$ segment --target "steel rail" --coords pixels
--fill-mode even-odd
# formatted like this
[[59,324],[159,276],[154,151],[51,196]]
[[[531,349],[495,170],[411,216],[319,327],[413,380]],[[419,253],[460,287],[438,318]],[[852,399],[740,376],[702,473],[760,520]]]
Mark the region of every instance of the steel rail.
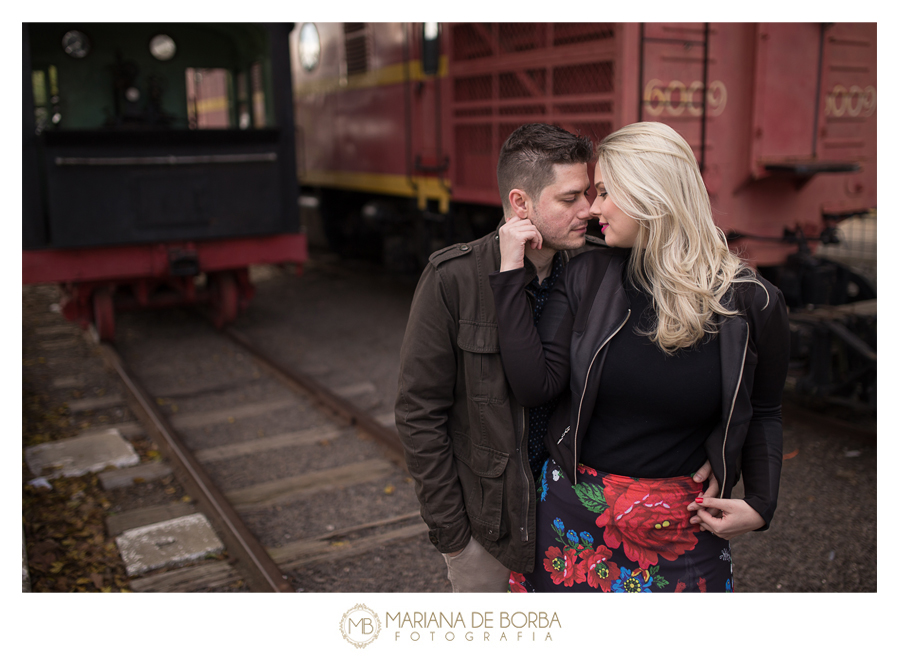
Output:
[[272,372],[287,385],[293,389],[311,397],[323,406],[341,417],[376,440],[385,449],[387,457],[407,471],[403,448],[396,430],[391,430],[380,423],[373,417],[303,373],[289,370],[272,359],[240,333],[232,328],[226,327],[220,331],[251,354],[263,366]]
[[252,589],[261,592],[293,592],[285,576],[265,549],[246,527],[235,510],[190,451],[186,447],[168,421],[159,411],[156,405],[141,385],[130,373],[116,350],[108,343],[99,343],[101,353],[108,366],[115,370],[138,406],[139,413],[157,436],[160,446],[179,468],[186,481],[182,483],[195,498],[199,507],[210,516],[212,523],[221,534],[230,555],[236,558]]

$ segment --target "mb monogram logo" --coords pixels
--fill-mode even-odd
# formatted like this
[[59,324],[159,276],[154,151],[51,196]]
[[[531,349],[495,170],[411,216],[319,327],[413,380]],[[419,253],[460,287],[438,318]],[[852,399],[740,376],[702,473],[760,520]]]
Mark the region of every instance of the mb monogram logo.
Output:
[[363,648],[376,639],[381,629],[381,623],[377,614],[363,604],[357,604],[343,615],[340,625],[341,633],[346,640],[358,648]]

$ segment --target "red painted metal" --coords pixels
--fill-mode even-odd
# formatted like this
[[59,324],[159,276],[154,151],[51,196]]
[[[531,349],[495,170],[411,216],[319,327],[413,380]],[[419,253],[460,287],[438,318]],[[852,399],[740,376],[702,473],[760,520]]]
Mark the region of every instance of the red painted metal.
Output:
[[93,308],[94,324],[101,340],[110,341],[114,340],[115,328],[115,322],[113,294],[109,287],[100,287],[94,291],[92,296],[93,304]]
[[162,278],[170,276],[170,259],[180,254],[195,254],[201,273],[244,268],[249,264],[304,263],[308,256],[306,235],[294,234],[202,242],[181,242],[73,249],[22,251],[23,284],[105,281],[114,281],[144,278]]
[[[307,242],[304,233],[203,242],[186,242],[73,249],[23,251],[23,284],[58,283],[62,290],[60,305],[64,317],[85,327],[94,323],[102,340],[114,340],[114,311],[211,303],[217,327],[233,321],[238,313],[246,309],[255,291],[249,279],[248,266],[254,264],[296,264],[298,272],[307,258]],[[196,259],[200,272],[208,275],[207,287],[198,289],[193,275],[172,273],[172,262],[186,257]]]
[[[403,64],[405,38],[410,62],[417,60],[419,24],[368,23],[373,49],[368,84],[359,86],[352,77],[313,96],[297,96],[297,121],[307,126],[297,150],[302,169],[406,176],[410,171],[407,153],[428,159],[439,133],[449,162],[451,201],[499,206],[495,172],[500,145],[514,128],[531,120],[555,123],[598,140],[619,127],[638,120],[663,121],[687,138],[701,164],[717,222],[724,231],[762,238],[732,241],[745,257],[760,265],[780,264],[796,246],[777,242],[786,232],[799,229],[814,243],[828,221],[823,215],[860,213],[876,206],[877,35],[875,23],[795,24],[718,23],[532,24],[444,24],[442,37],[448,75],[421,83],[378,82],[378,73]],[[320,68],[310,74],[294,65],[295,84],[341,79],[343,36],[340,24],[318,24],[323,53]],[[440,107],[440,133],[432,112]],[[857,171],[838,171],[856,165]]]
[[237,316],[239,309],[239,291],[233,274],[229,272],[217,272],[211,275],[211,301],[213,309],[213,323],[217,328],[221,328],[233,321]]
[[615,65],[618,49],[615,26],[611,24],[456,24],[448,26],[448,74],[450,88],[447,122],[451,125],[452,160],[451,179],[454,201],[499,205],[496,183],[497,154],[508,135],[521,124],[531,122],[555,123],[597,139],[612,131],[616,108]]

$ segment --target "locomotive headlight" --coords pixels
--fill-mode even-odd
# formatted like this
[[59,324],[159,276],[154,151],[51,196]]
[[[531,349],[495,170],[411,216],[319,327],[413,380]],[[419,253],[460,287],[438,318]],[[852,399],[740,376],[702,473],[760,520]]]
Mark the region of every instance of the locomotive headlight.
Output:
[[423,34],[426,41],[432,41],[438,38],[439,30],[439,24],[436,22],[426,22],[423,26]]
[[316,26],[312,23],[305,23],[301,26],[299,53],[300,62],[304,69],[311,72],[317,65],[319,61],[321,46],[319,35]]
[[74,58],[80,59],[86,57],[90,50],[90,43],[87,37],[84,33],[77,30],[72,30],[65,33],[62,39],[62,47],[67,54]]
[[151,53],[153,57],[161,61],[166,61],[171,59],[176,54],[176,46],[174,40],[166,34],[160,34],[153,37],[150,42],[149,47]]

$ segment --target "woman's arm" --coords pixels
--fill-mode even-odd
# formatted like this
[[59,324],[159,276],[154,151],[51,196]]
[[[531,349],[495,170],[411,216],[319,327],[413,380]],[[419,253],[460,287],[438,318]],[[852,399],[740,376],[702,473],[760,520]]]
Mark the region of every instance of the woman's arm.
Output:
[[789,362],[790,332],[786,306],[781,292],[769,283],[769,303],[758,323],[751,323],[758,359],[755,368],[751,396],[752,414],[742,452],[742,475],[745,493],[744,500],[766,521],[762,529],[767,528],[772,518],[777,502],[782,464],[782,398]]
[[[757,362],[754,369],[751,396],[752,413],[742,451],[742,473],[745,495],[743,500],[726,500],[706,498],[700,505],[722,511],[722,516],[717,518],[702,508],[697,513],[701,527],[727,539],[757,529],[767,529],[773,516],[777,501],[782,463],[782,429],[781,410],[782,396],[788,367],[790,336],[786,307],[781,292],[769,284],[769,302],[759,321],[751,314],[751,331],[757,354]],[[760,306],[765,302],[765,295],[759,290],[756,303]]]
[[539,333],[534,323],[532,307],[525,289],[534,275],[522,265],[518,268],[502,270],[508,264],[507,253],[519,254],[508,246],[510,241],[520,240],[522,249],[530,234],[521,224],[527,220],[509,221],[500,231],[501,253],[501,271],[491,274],[489,278],[494,297],[498,320],[501,355],[505,373],[515,396],[519,403],[527,407],[536,406],[552,400],[562,393],[568,385],[569,373],[569,347],[571,340],[573,318],[568,299],[565,271],[552,290],[543,311]]

